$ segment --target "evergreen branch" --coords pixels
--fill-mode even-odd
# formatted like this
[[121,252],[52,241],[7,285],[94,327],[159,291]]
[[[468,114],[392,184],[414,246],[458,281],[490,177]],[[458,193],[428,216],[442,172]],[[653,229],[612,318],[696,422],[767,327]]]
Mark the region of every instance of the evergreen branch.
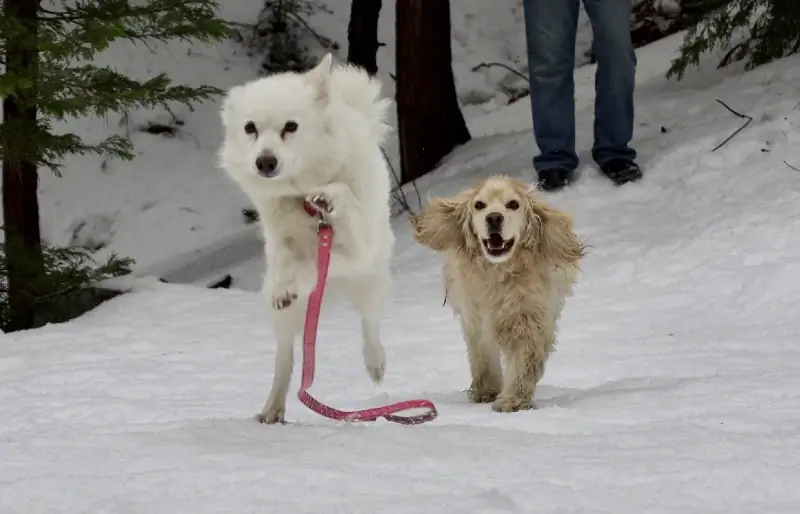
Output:
[[181,85],[172,85],[166,74],[161,74],[144,81],[135,80],[108,67],[103,68],[91,65],[67,68],[53,66],[44,67],[42,84],[38,100],[41,112],[45,115],[59,119],[69,116],[84,116],[90,114],[99,116],[136,107],[148,107],[164,106],[169,102],[175,102],[186,105],[205,100],[222,93],[221,89],[211,86],[192,87]]
[[[701,56],[717,48],[725,49],[726,51],[718,66],[723,68],[735,60],[746,59],[744,70],[750,70],[758,66],[800,51],[800,3],[793,0],[697,0],[696,6],[713,9],[706,17],[695,26],[689,28],[680,48],[680,55],[673,60],[667,73],[668,78],[674,76],[680,81],[689,67],[699,65]],[[730,48],[731,42],[741,33],[745,36]]]
[[156,17],[166,14],[179,12],[190,13],[201,12],[213,16],[218,6],[216,0],[149,0],[139,5],[131,5],[130,0],[109,0],[84,2],[76,1],[71,6],[62,0],[63,11],[54,11],[41,6],[38,11],[49,16],[39,16],[39,21],[45,23],[57,23],[82,22],[86,20],[111,21],[124,17]]
[[35,305],[47,303],[58,297],[64,296],[90,286],[94,283],[109,278],[131,273],[130,265],[134,262],[129,258],[119,258],[116,254],[112,254],[106,263],[93,269],[89,268],[86,264],[93,261],[88,253],[80,253],[76,263],[71,266],[66,273],[61,273],[59,278],[67,284],[58,289],[42,295],[30,297],[30,302]]
[[47,167],[59,177],[63,159],[69,155],[84,155],[88,154],[103,155],[111,155],[127,160],[133,159],[133,145],[129,139],[118,135],[111,136],[96,144],[88,144],[75,134],[71,133],[59,134],[53,133],[50,121],[46,119],[40,119],[34,124],[7,123],[0,126],[2,133],[0,148],[0,158],[7,152],[13,152],[16,158],[34,161],[37,165]]
[[[226,38],[234,34],[237,25],[215,17],[217,3],[212,0],[152,0],[140,6],[130,6],[128,0],[106,0],[92,5],[74,8],[68,7],[63,12],[45,11],[51,15],[40,18],[40,32],[38,45],[43,54],[49,59],[68,62],[76,59],[91,60],[96,53],[104,50],[115,40],[143,41],[154,40],[165,42],[172,39],[201,41],[206,43]],[[0,31],[5,32],[2,22]]]
[[58,135],[48,133],[40,138],[39,147],[43,149],[38,159],[38,164],[47,168],[60,177],[63,159],[69,155],[87,155],[92,154],[100,156],[109,155],[126,160],[131,160],[135,157],[133,153],[133,145],[130,139],[117,135],[110,136],[96,144],[88,144],[75,134],[62,134]]

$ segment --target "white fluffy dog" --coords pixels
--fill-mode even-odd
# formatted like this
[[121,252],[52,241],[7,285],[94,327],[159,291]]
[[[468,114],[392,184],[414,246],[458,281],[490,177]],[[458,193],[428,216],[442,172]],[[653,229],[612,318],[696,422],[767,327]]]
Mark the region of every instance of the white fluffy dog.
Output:
[[389,129],[386,119],[390,101],[380,97],[381,84],[358,67],[334,64],[329,53],[312,69],[303,73],[286,72],[272,75],[229,89],[220,112],[226,135],[219,153],[221,167],[239,184],[259,212],[264,239],[267,267],[263,287],[269,306],[277,345],[272,390],[258,418],[263,423],[283,422],[294,361],[294,340],[303,328],[306,305],[317,279],[317,222],[303,209],[304,200],[324,211],[335,232],[328,281],[331,290],[342,289],[361,316],[364,365],[373,382],[381,382],[385,368],[385,353],[379,335],[379,324],[391,284],[390,261],[395,240],[390,223],[390,177],[380,148]]

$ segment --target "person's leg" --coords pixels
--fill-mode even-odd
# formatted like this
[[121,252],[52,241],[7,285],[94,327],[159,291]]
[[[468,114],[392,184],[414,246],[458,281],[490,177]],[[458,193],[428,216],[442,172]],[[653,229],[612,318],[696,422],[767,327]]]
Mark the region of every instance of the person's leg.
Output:
[[578,158],[575,149],[574,64],[575,44],[579,7],[579,0],[523,0],[530,83],[530,96],[534,136],[541,153],[532,160],[543,189],[558,189],[570,180],[572,171],[578,166]]
[[634,120],[634,98],[636,57],[631,39],[630,24],[633,0],[583,0],[593,31],[593,48],[597,63],[594,133],[593,158],[603,172],[616,183],[620,184],[641,178],[641,172],[635,163],[636,151],[628,146],[633,136]]

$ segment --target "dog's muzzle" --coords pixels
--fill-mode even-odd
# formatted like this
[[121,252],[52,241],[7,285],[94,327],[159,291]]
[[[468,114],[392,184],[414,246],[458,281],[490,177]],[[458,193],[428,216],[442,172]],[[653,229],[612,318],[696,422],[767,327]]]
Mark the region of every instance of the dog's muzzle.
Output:
[[278,164],[279,164],[277,157],[273,154],[269,152],[265,152],[255,159],[255,166],[258,171],[258,174],[266,178],[271,178],[277,175]]
[[505,240],[503,236],[503,228],[504,216],[500,213],[491,213],[486,216],[485,221],[489,237],[483,240],[483,244],[488,254],[494,257],[500,257],[508,253],[514,245],[514,239]]

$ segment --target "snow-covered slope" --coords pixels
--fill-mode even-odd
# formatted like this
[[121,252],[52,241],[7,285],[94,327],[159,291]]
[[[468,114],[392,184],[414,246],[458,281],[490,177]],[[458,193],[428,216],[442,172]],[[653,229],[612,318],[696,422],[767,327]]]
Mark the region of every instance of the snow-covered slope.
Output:
[[[101,259],[111,251],[137,259],[136,270],[143,273],[164,273],[181,279],[198,275],[184,269],[186,265],[219,254],[223,244],[233,243],[243,248],[257,248],[251,228],[244,225],[240,210],[248,204],[238,189],[217,170],[215,153],[221,138],[217,101],[210,101],[190,109],[175,109],[172,113],[138,110],[101,119],[68,120],[58,126],[95,142],[112,133],[130,134],[136,146],[137,158],[131,162],[87,156],[66,159],[62,179],[43,172],[41,184],[41,222],[45,240],[52,245],[78,244],[104,248],[97,253]],[[498,68],[473,72],[471,68],[483,61],[502,61],[524,70],[524,31],[519,0],[496,5],[478,0],[461,0],[452,3],[454,68],[460,97],[472,105],[477,99],[489,101],[480,106],[464,105],[469,120],[478,119],[487,111],[505,103],[505,95],[496,92],[508,73]],[[176,83],[209,84],[225,88],[257,76],[260,61],[238,42],[233,41],[210,47],[177,43],[144,46],[119,43],[97,57],[98,63],[111,65],[138,78],[166,71]],[[349,0],[323,0],[333,14],[320,13],[308,20],[312,28],[340,44],[337,56],[346,59]],[[394,66],[394,2],[384,2],[380,20],[381,39],[387,44],[379,52],[380,75],[385,81],[387,94],[393,94],[393,82],[389,75]],[[224,17],[241,22],[255,23],[263,0],[240,0],[222,3]],[[141,131],[152,122],[174,125],[178,132],[173,138]],[[588,44],[587,32],[582,32],[578,53],[583,52]],[[395,144],[387,149],[396,165]],[[312,46],[312,54],[323,51]]]
[[[724,81],[712,89],[678,91],[656,81],[643,85],[638,141],[648,173],[643,182],[615,189],[589,170],[575,187],[547,198],[575,216],[577,230],[593,245],[575,296],[567,302],[557,348],[537,392],[539,410],[503,415],[467,403],[462,392],[469,382],[465,351],[456,320],[442,303],[438,257],[412,242],[404,220],[397,219],[396,285],[382,334],[389,358],[386,384],[375,390],[361,368],[358,320],[345,303],[333,301],[322,319],[315,396],[340,408],[356,408],[416,397],[433,399],[441,414],[433,423],[415,427],[340,424],[313,415],[290,394],[288,426],[263,426],[252,419],[268,392],[274,347],[260,294],[160,284],[113,300],[75,322],[2,336],[0,347],[0,511],[11,514],[95,512],[210,513],[458,513],[738,514],[794,512],[799,504],[800,418],[796,300],[800,295],[800,55]],[[524,177],[532,150],[528,133],[510,133],[477,140],[454,154],[443,168],[420,182],[423,194],[447,194],[494,170]],[[755,120],[717,152],[713,150],[743,123],[717,102],[717,98]],[[585,149],[590,128],[588,107],[581,108],[579,144]]]

